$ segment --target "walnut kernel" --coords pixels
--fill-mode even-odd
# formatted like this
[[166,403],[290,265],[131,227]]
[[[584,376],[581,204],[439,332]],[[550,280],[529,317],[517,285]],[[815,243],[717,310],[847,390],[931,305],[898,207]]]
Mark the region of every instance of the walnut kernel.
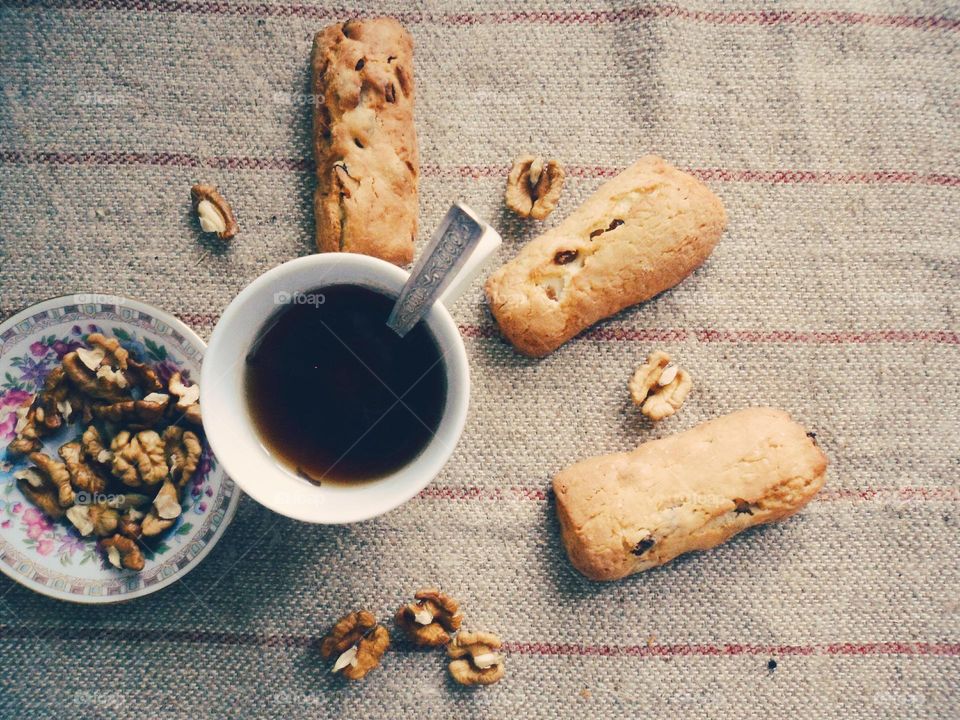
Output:
[[563,169],[556,160],[545,161],[541,158],[531,155],[522,155],[515,160],[508,176],[505,200],[507,206],[519,215],[540,220],[544,219],[556,208],[563,186],[565,175]]
[[692,380],[685,370],[671,363],[669,355],[659,350],[649,354],[646,363],[636,370],[628,385],[633,402],[641,408],[641,412],[652,420],[658,421],[674,414],[681,406],[692,387]]
[[99,544],[102,550],[106,552],[108,561],[115,567],[139,571],[143,569],[145,564],[144,557],[135,540],[116,534],[109,538],[102,539]]
[[14,477],[17,481],[17,486],[27,499],[52,519],[62,518],[64,514],[64,508],[59,504],[58,489],[49,478],[45,477],[34,468],[30,468],[14,472]]
[[149,428],[161,421],[168,406],[170,399],[168,395],[161,393],[152,393],[139,400],[128,400],[95,407],[93,411],[94,415],[103,420],[123,425],[127,430],[137,430]]
[[442,646],[450,642],[452,633],[459,629],[462,619],[457,601],[435,589],[429,588],[418,591],[415,595],[415,601],[401,606],[395,616],[395,622],[414,644],[422,646]]
[[339,672],[346,678],[352,680],[360,680],[378,665],[390,642],[389,632],[381,625],[377,624],[375,616],[371,612],[360,610],[349,614],[341,618],[321,641],[320,648],[321,655],[326,659],[336,659],[332,671]]
[[111,465],[113,474],[130,487],[138,487],[144,484],[153,485],[163,480],[169,472],[165,458],[163,441],[155,431],[149,430],[140,431],[135,435],[129,431],[123,430],[116,435],[111,444],[113,454]]
[[199,401],[200,389],[199,384],[185,385],[180,372],[176,372],[170,378],[168,384],[169,393],[178,399],[173,407],[174,411],[194,426],[201,427],[202,421]]
[[448,666],[448,670],[455,681],[463,685],[492,685],[505,676],[505,668],[502,656],[497,652],[502,646],[500,639],[492,633],[460,631],[448,647],[448,654],[452,659]]
[[235,236],[239,232],[239,227],[235,219],[231,206],[213,185],[203,184],[196,184],[191,189],[191,193],[194,209],[197,214],[201,229],[205,232],[217,234],[218,238],[227,240]]
[[141,531],[144,536],[152,536],[157,535],[171,527],[182,512],[178,489],[168,477],[164,482],[153,502],[153,506],[142,520],[141,525]]
[[108,478],[100,472],[98,467],[92,466],[85,461],[81,442],[73,441],[60,446],[59,454],[65,465],[69,474],[72,486],[78,490],[93,494],[102,493],[107,489]]
[[66,466],[62,463],[41,452],[34,452],[29,455],[30,460],[39,472],[57,488],[58,502],[63,509],[73,504],[75,496],[70,480],[70,476]]
[[202,445],[198,436],[191,431],[182,429],[178,426],[171,425],[164,432],[162,438],[164,442],[166,460],[171,477],[176,481],[178,487],[184,487],[192,477],[198,465],[202,452]]
[[66,517],[77,529],[83,536],[95,535],[101,537],[112,535],[116,532],[119,520],[119,514],[116,509],[109,507],[105,502],[92,505],[74,505],[66,510]]

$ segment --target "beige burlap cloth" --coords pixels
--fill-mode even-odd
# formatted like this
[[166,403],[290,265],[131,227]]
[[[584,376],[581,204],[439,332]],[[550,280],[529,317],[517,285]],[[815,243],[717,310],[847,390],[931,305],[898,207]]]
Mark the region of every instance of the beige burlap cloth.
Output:
[[[281,518],[246,499],[221,543],[185,581],[143,600],[116,607],[77,607],[49,600],[0,578],[0,718],[191,718],[956,717],[960,709],[960,519],[958,515],[960,251],[956,214],[960,196],[960,13],[955,3],[901,0],[759,3],[686,0],[681,4],[446,2],[322,5],[301,1],[71,0],[0,8],[0,310],[4,315],[50,295],[86,290],[128,294],[174,312],[205,335],[236,291],[269,267],[312,250],[308,59],[313,33],[329,21],[384,12],[399,15],[415,36],[423,229],[432,228],[453,199],[468,202],[504,234],[503,261],[540,228],[503,210],[504,173],[513,155],[528,150],[558,157],[570,175],[552,226],[602,181],[643,154],[654,151],[703,178],[726,202],[731,225],[707,265],[672,292],[620,315],[539,362],[521,359],[495,335],[478,282],[453,310],[465,334],[474,380],[469,424],[451,463],[422,496],[379,520],[348,527],[313,527]],[[572,572],[561,550],[546,488],[556,470],[585,455],[621,450],[749,404],[781,406],[814,430],[832,462],[825,491],[803,513],[783,524],[749,532],[719,549],[616,584],[593,585]],[[438,583],[464,603],[471,627],[496,631],[508,642],[508,677],[494,688],[469,692],[447,682],[442,656],[399,648],[363,684],[343,686],[318,660],[312,643],[340,613],[362,606],[386,616],[419,585]],[[624,385],[634,367],[656,346],[678,356],[697,384],[681,414],[653,428],[631,407]],[[189,186],[200,179],[218,184],[236,208],[242,232],[229,246],[199,237],[189,206]]]

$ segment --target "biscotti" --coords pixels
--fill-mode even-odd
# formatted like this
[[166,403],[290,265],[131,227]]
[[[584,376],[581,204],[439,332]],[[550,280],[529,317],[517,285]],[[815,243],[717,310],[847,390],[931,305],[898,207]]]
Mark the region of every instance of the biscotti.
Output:
[[722,202],[699,180],[666,164],[661,158],[647,156],[605,183],[561,224],[525,245],[516,257],[488,278],[486,289],[491,310],[503,334],[522,354],[544,356],[594,323],[625,308],[648,299],[679,283],[709,257],[727,223]]
[[340,251],[371,255],[402,266],[412,261],[418,214],[417,186],[419,170],[414,117],[413,44],[409,33],[392,17],[351,21],[326,28],[315,36],[312,57],[314,104],[314,152],[316,163],[317,187],[314,199],[317,247],[321,252]]
[[663,564],[684,553],[712,548],[746,528],[784,518],[800,510],[823,486],[827,460],[810,435],[785,412],[761,407],[746,409],[709,421],[685,432],[643,444],[631,452],[590,458],[563,470],[555,477],[553,484],[563,543],[573,566],[592,580],[614,580]]

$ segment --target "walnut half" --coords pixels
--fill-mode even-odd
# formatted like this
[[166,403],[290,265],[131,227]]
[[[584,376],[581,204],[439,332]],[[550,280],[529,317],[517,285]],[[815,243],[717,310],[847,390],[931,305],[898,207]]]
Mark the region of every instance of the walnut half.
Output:
[[692,387],[692,381],[689,375],[684,369],[672,364],[669,355],[659,350],[649,354],[646,363],[636,370],[628,385],[633,402],[641,408],[641,412],[652,420],[658,421],[674,414],[681,406]]
[[196,184],[191,189],[191,193],[194,209],[197,214],[201,229],[205,232],[215,232],[220,239],[229,240],[239,232],[239,227],[235,219],[231,206],[213,185],[203,184]]
[[505,669],[502,655],[497,652],[502,646],[500,639],[493,633],[460,631],[448,648],[448,654],[452,659],[448,666],[448,670],[455,681],[462,685],[492,685],[505,676]]
[[508,176],[505,200],[507,207],[523,217],[531,217],[538,220],[543,220],[556,208],[563,186],[565,175],[563,169],[556,160],[547,160],[531,155],[522,155],[515,160]]
[[145,563],[144,556],[135,540],[116,534],[111,537],[100,540],[99,545],[106,554],[109,563],[118,569],[122,568],[137,571],[143,570]]
[[413,643],[420,646],[442,646],[450,642],[452,633],[459,629],[462,619],[457,601],[433,588],[419,590],[415,595],[415,602],[406,604],[399,608],[395,616],[395,622]]
[[325,659],[335,659],[331,672],[338,673],[350,680],[360,680],[379,664],[390,643],[389,633],[383,625],[378,625],[373,614],[362,609],[341,618],[321,641],[320,652]]
[[143,485],[155,485],[167,477],[169,469],[166,463],[164,443],[158,433],[152,430],[144,430],[135,434],[124,429],[114,437],[111,443],[112,458],[111,465],[113,474],[129,487],[139,487]]

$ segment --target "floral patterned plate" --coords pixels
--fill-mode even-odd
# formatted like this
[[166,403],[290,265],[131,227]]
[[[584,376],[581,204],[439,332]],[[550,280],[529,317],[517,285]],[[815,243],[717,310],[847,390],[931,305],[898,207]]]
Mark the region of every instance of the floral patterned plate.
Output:
[[[113,603],[144,596],[175,582],[201,561],[220,538],[235,513],[241,493],[220,467],[206,443],[200,463],[184,500],[184,511],[174,527],[144,548],[147,563],[141,572],[115,569],[97,549],[95,539],[83,537],[66,521],[50,521],[22,495],[12,474],[27,465],[26,459],[9,457],[5,449],[14,435],[17,408],[28,402],[63,356],[82,343],[86,335],[96,331],[118,339],[137,359],[150,363],[164,381],[178,369],[186,379],[198,380],[205,344],[191,329],[174,317],[149,305],[117,296],[81,294],[46,300],[0,323],[0,571],[29,588],[52,597],[82,603]],[[83,427],[76,423],[45,440],[44,451],[56,458],[59,446],[81,434]]]

